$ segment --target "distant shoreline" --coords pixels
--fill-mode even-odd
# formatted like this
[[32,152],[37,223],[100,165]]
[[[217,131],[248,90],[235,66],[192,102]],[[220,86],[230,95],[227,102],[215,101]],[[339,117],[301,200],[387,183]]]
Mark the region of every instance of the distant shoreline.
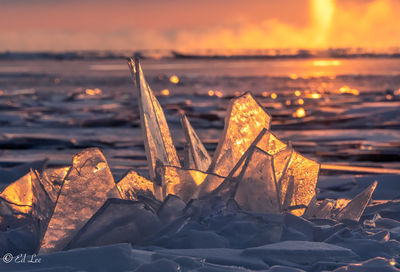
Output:
[[400,47],[386,50],[371,50],[356,48],[350,48],[326,49],[322,50],[318,49],[270,49],[248,50],[219,50],[215,49],[199,50],[195,50],[190,52],[186,52],[173,50],[144,50],[134,51],[130,50],[118,51],[76,51],[54,52],[47,51],[27,52],[16,52],[6,51],[0,52],[0,61],[3,60],[90,60],[123,59],[135,55],[145,59],[199,59],[240,60],[259,59],[264,60],[295,59],[340,59],[363,58],[400,58]]

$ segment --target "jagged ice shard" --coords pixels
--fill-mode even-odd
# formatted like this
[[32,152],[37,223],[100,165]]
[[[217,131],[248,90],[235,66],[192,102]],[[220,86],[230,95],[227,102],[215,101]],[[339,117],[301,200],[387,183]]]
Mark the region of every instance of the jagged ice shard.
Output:
[[132,74],[133,80],[139,91],[138,99],[140,112],[141,126],[144,134],[146,155],[149,166],[149,172],[152,180],[156,180],[158,176],[156,172],[156,167],[159,165],[181,166],[175,149],[164,113],[158,101],[154,95],[144,76],[141,66],[138,59],[129,58],[128,63]]
[[291,149],[290,156],[278,181],[278,185],[280,190],[280,197],[282,204],[284,210],[291,210],[291,213],[299,216],[303,214],[305,210],[315,193],[316,184],[318,179],[320,164],[301,155],[295,151]]
[[262,150],[257,147],[252,149],[251,153],[248,157],[243,167],[242,172],[239,177],[236,192],[234,198],[239,205],[244,210],[249,210],[257,212],[273,213],[277,213],[281,212],[281,204],[279,198],[278,189],[273,170],[272,157]]
[[189,169],[196,169],[202,171],[207,171],[211,163],[211,158],[208,153],[206,149],[185,115],[181,115],[181,120],[182,126],[184,130],[185,137],[187,144],[187,152],[185,160],[186,164],[185,167]]
[[377,185],[377,181],[374,182],[374,183],[369,186],[363,191],[355,197],[338,213],[336,217],[338,220],[349,219],[357,221],[359,221],[365,209],[368,204]]
[[363,213],[371,199],[372,195],[376,188],[377,182],[375,181],[369,186],[352,199],[339,199],[335,200],[329,199],[325,199],[322,203],[318,203],[314,201],[309,205],[303,217],[310,218],[327,218],[339,220],[339,221],[347,219],[348,220],[359,221]]
[[116,188],[122,199],[133,200],[137,200],[139,195],[143,195],[149,197],[155,197],[158,199],[162,199],[156,194],[160,191],[159,186],[144,177],[140,176],[136,171],[131,170],[117,183]]
[[40,253],[49,253],[61,250],[65,247],[79,230],[94,214],[104,203],[107,198],[107,193],[116,185],[103,153],[98,148],[91,148],[82,151],[73,157],[73,164],[63,184],[53,213],[41,244]]
[[192,198],[196,198],[194,195],[203,182],[207,179],[209,180],[213,179],[215,183],[221,183],[224,178],[216,175],[206,173],[201,171],[190,169],[183,169],[172,166],[164,166],[162,170],[162,176],[163,192],[164,198],[170,194],[176,195],[186,202]]
[[0,194],[0,214],[17,215],[28,215],[38,219],[41,225],[45,224],[46,218],[48,218],[53,207],[53,204],[40,179],[40,174],[35,170],[31,170],[31,171],[5,188]]
[[208,172],[211,172],[223,176],[227,176],[236,164],[253,142],[262,130],[264,128],[269,129],[271,117],[255,99],[251,93],[248,92],[232,100],[226,113],[224,130],[223,134],[218,145]]

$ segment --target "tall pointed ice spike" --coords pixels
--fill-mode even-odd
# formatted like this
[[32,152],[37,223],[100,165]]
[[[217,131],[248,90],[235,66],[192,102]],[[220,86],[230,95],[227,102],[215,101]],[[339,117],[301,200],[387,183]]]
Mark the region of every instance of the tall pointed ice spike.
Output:
[[[187,144],[188,144],[187,151],[187,161],[192,163],[195,165],[188,165],[190,169],[195,169],[201,171],[207,171],[209,167],[211,162],[211,158],[208,153],[206,149],[185,115],[183,114],[181,117],[181,121],[185,136]],[[189,166],[195,166],[193,168]]]
[[210,167],[209,172],[215,173],[222,176],[227,176],[236,164],[253,142],[262,130],[264,128],[269,129],[271,117],[249,92],[248,92],[232,100],[227,112],[223,134],[217,148]]
[[140,115],[142,130],[144,135],[147,160],[149,164],[149,170],[151,179],[156,180],[156,166],[160,164],[180,167],[180,163],[171,136],[164,113],[159,103],[153,93],[145,78],[138,59],[128,58],[128,64],[131,70],[133,80],[139,91],[139,101]]
[[356,196],[340,211],[336,217],[339,220],[348,219],[356,221],[359,221],[365,209],[368,204],[375,189],[377,185],[377,181],[374,182],[374,183],[369,186],[363,191]]

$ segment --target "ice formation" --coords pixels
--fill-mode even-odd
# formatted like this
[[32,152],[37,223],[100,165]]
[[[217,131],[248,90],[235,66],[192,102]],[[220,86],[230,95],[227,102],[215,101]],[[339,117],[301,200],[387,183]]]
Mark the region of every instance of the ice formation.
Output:
[[[32,238],[32,243],[23,247],[27,252],[46,254],[79,247],[102,246],[117,243],[126,243],[183,248],[187,247],[246,248],[243,252],[235,249],[220,250],[221,256],[216,258],[220,264],[245,262],[250,266],[268,268],[265,264],[271,259],[254,261],[261,255],[275,254],[276,259],[283,254],[288,258],[284,262],[305,265],[309,260],[304,260],[302,256],[311,252],[325,256],[326,261],[336,260],[345,261],[360,260],[354,252],[340,246],[321,242],[339,238],[333,237],[328,227],[323,228],[304,219],[359,221],[376,187],[376,181],[353,199],[345,199],[317,201],[316,186],[320,167],[319,163],[296,152],[292,146],[280,140],[269,130],[271,118],[252,94],[248,92],[232,100],[227,113],[224,130],[213,158],[208,153],[186,116],[181,117],[187,143],[184,167],[181,167],[162,108],[147,83],[138,60],[130,59],[128,63],[139,93],[140,116],[149,168],[149,179],[140,175],[134,170],[129,171],[119,182],[115,182],[105,157],[99,149],[91,148],[82,151],[73,157],[72,166],[41,171],[33,170],[9,185],[0,194],[0,229],[17,228],[22,221],[28,228],[19,231]],[[17,237],[7,232],[2,233],[4,250],[19,250]],[[299,233],[310,242],[282,242],[284,236],[290,237],[291,233]],[[175,256],[179,252],[158,250],[157,254]],[[184,251],[187,256],[203,256],[204,252]],[[218,219],[227,216],[234,221],[227,225]],[[209,219],[208,230],[198,223]],[[231,257],[222,258],[224,253]],[[10,243],[4,245],[5,238]],[[326,252],[333,255],[326,257]]]

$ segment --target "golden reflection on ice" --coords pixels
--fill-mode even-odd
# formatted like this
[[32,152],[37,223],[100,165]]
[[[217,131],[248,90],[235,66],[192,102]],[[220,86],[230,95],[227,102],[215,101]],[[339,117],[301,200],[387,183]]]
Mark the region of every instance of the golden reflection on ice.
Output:
[[314,60],[313,62],[313,66],[325,67],[330,66],[339,66],[341,65],[341,61],[339,60]]
[[223,93],[220,91],[215,91],[215,96],[220,97],[218,98],[222,98],[223,97]]
[[93,89],[89,89],[89,88],[85,90],[85,93],[88,95],[92,96],[96,95],[100,95],[102,94],[102,90],[98,88]]
[[345,94],[359,95],[359,91],[356,89],[350,88],[349,86],[345,85],[346,86],[342,86],[339,90],[340,93]]
[[163,89],[162,91],[161,89],[161,93],[160,91],[161,95],[165,96],[169,96],[170,95],[170,91],[167,89]]
[[296,118],[302,118],[306,116],[306,112],[304,108],[301,107],[299,108],[294,112],[292,116]]
[[169,79],[170,82],[174,84],[178,84],[179,82],[179,77],[175,75],[172,75]]
[[321,98],[321,94],[317,93],[313,93],[309,96],[313,99],[320,99]]
[[217,174],[221,176],[227,176],[252,143],[262,130],[264,128],[269,129],[271,117],[255,99],[250,93],[245,93],[243,95],[233,99],[228,109],[225,119],[225,123],[224,132],[221,138],[212,161],[209,171]]

